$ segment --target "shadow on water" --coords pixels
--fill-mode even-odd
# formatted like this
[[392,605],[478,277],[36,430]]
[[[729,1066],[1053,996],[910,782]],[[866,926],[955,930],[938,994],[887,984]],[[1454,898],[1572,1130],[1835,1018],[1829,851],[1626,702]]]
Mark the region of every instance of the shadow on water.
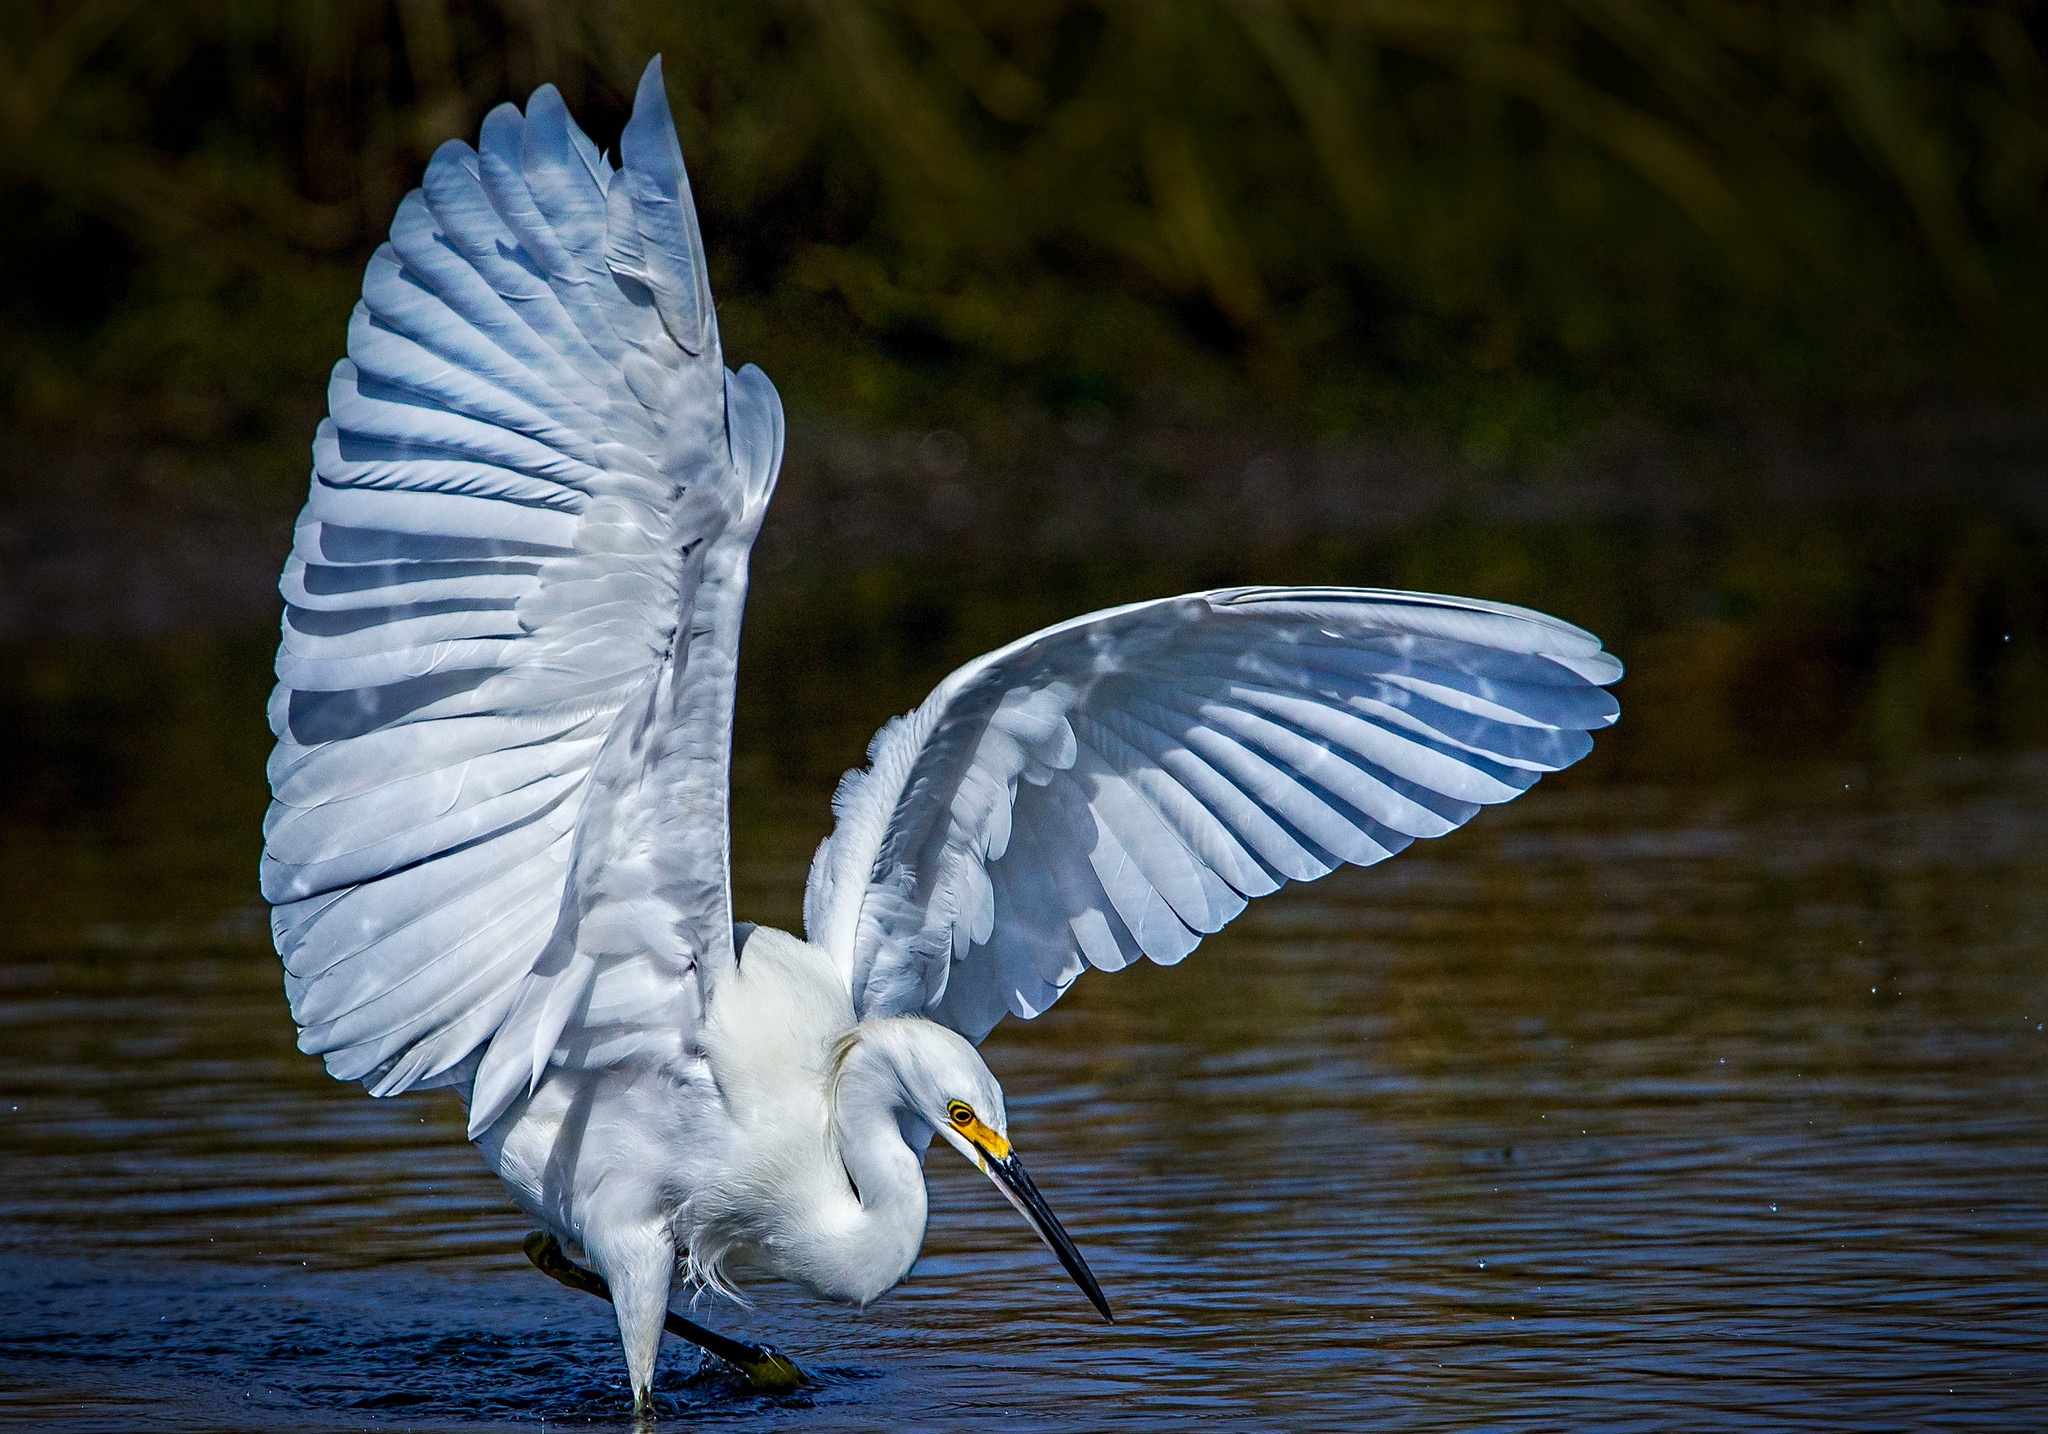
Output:
[[[679,1425],[868,1427],[2034,1428],[2047,1381],[2048,1231],[2048,764],[2040,756],[2040,541],[2027,524],[1814,522],[1637,549],[1582,525],[1459,538],[1452,526],[1295,564],[1302,577],[1388,580],[1541,602],[1595,625],[1633,663],[1622,725],[1583,768],[1397,861],[1263,901],[1181,969],[1085,978],[1049,1020],[1003,1027],[988,1045],[1024,1152],[1118,1304],[1120,1324],[1101,1327],[986,1184],[943,1154],[932,1162],[934,1226],[913,1280],[863,1315],[764,1289],[754,1310],[701,1309],[716,1327],[776,1342],[826,1378],[796,1403],[758,1400],[670,1349],[661,1412]],[[252,879],[261,809],[268,638],[22,645],[7,666],[9,771],[0,831],[0,1303],[0,1425],[118,1430],[623,1428],[624,1376],[607,1310],[535,1276],[517,1249],[524,1228],[465,1144],[452,1099],[366,1100],[296,1052]],[[1051,612],[1204,579],[1136,556],[1121,568],[1066,566],[1038,586],[961,576],[940,602],[915,563],[834,582],[765,582],[748,653],[737,871],[742,913],[792,925],[831,775],[944,668]]]

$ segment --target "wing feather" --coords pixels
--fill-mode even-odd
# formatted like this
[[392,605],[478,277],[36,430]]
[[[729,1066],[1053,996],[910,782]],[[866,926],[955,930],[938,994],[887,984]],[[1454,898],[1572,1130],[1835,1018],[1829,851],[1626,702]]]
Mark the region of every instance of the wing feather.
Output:
[[1473,600],[1359,589],[1236,589],[1141,604],[1077,619],[1020,641],[951,675],[918,711],[883,728],[865,773],[849,775],[835,804],[840,823],[815,860],[805,906],[807,930],[842,959],[863,1015],[923,1011],[978,1040],[1007,1012],[1030,1018],[1051,1005],[1087,965],[1115,971],[1141,955],[1169,965],[1285,880],[1312,880],[1343,864],[1375,864],[1422,838],[1441,836],[1583,755],[1619,709],[1604,688],[1621,670],[1591,635],[1536,612]]
[[780,467],[782,411],[764,375],[723,369],[693,207],[656,61],[643,77],[617,172],[576,126],[551,86],[486,117],[478,146],[442,145],[370,262],[314,446],[314,477],[285,568],[263,881],[303,1047],[380,1095],[434,1082],[470,1082],[472,1131],[489,1123],[547,1064],[672,1057],[686,1049],[705,985],[731,964],[725,754],[747,555]]
[[[1105,753],[1128,782],[1144,796],[1206,876],[1223,882],[1239,897],[1263,896],[1278,888],[1279,882],[1233,828],[1229,814],[1235,803],[1219,794],[1220,810],[1198,797],[1184,778],[1200,781],[1184,768],[1178,776],[1125,714],[1108,712],[1086,720],[1092,746]],[[1218,895],[1211,900],[1231,909],[1205,931],[1213,932],[1241,911],[1243,904]],[[1242,792],[1231,786],[1228,796],[1242,802]],[[1169,755],[1188,755],[1168,748]],[[1212,780],[1213,769],[1203,768]]]

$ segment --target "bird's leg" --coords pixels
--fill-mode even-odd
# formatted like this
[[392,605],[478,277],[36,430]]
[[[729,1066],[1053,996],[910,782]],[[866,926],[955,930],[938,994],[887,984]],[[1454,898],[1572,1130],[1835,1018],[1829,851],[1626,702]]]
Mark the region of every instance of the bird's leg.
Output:
[[[770,1393],[787,1393],[809,1382],[807,1377],[795,1364],[769,1346],[751,1344],[725,1337],[671,1310],[666,1312],[665,1328],[738,1370],[753,1390]],[[603,1277],[572,1262],[553,1235],[535,1231],[522,1243],[526,1255],[539,1270],[568,1287],[611,1301],[613,1294]]]

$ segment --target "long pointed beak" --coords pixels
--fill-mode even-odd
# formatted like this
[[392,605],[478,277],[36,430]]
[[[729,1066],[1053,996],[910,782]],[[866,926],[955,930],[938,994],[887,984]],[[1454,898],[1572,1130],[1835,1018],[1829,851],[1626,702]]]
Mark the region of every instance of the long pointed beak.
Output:
[[1084,1258],[1002,1136],[987,1131],[989,1149],[982,1148],[982,1142],[958,1137],[951,1130],[945,1132],[984,1172],[1011,1203],[1018,1210],[1107,1322],[1116,1322],[1110,1306]]

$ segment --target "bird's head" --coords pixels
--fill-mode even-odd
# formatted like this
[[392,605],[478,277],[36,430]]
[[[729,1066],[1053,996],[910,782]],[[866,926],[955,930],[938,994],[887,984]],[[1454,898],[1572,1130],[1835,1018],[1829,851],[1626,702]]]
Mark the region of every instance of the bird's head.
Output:
[[973,1045],[952,1030],[921,1018],[895,1018],[862,1024],[851,1042],[892,1077],[898,1118],[914,1148],[920,1148],[935,1131],[987,1176],[1023,1216],[1106,1320],[1114,1320],[1108,1303],[1082,1255],[1020,1163],[1009,1138],[1002,1089]]

